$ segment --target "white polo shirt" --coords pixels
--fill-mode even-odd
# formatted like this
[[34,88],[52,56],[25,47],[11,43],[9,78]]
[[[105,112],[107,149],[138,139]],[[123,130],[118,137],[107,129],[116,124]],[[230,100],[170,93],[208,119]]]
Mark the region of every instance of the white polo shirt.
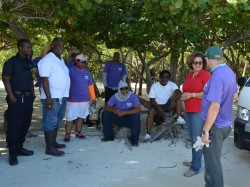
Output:
[[[48,77],[51,98],[58,98],[67,97],[69,96],[70,82],[69,72],[67,67],[64,62],[63,58],[59,59],[54,53],[50,52],[41,59],[38,64],[38,69],[40,77]],[[44,91],[42,87],[41,89],[41,99],[46,99],[46,96]]]
[[168,81],[167,85],[163,86],[160,83],[160,82],[153,83],[153,84],[150,89],[149,96],[149,98],[154,98],[157,104],[161,105],[166,104],[168,100],[173,94],[176,89],[178,89],[178,87],[174,82],[170,81]]

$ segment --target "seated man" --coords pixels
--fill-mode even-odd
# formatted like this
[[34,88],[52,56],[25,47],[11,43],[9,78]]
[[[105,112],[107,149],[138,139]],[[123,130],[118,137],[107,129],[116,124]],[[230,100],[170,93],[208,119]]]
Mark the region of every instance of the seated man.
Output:
[[107,103],[104,108],[103,119],[103,130],[104,136],[105,137],[100,140],[104,142],[109,141],[113,141],[114,139],[114,133],[112,129],[112,127],[113,123],[119,126],[125,127],[129,127],[131,130],[131,142],[132,146],[138,146],[138,143],[140,131],[140,103],[138,98],[135,94],[128,90],[128,84],[125,82],[120,82],[118,86],[118,92],[111,97]]
[[185,120],[181,117],[180,106],[178,100],[181,96],[181,91],[179,90],[177,85],[173,82],[169,80],[171,76],[170,72],[166,70],[162,70],[164,71],[161,71],[159,76],[160,80],[159,82],[154,83],[151,87],[149,94],[150,101],[151,107],[149,110],[147,118],[147,133],[144,138],[144,141],[147,141],[151,139],[150,132],[151,134],[151,130],[154,120],[154,119],[158,121],[164,121],[165,116],[165,112],[170,112],[174,107],[177,113],[177,122],[181,124],[185,124]]

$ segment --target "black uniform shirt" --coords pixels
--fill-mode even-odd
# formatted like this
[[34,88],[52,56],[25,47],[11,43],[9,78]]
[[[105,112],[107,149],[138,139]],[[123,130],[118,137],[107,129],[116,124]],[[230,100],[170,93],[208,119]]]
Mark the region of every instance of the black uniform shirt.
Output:
[[32,70],[32,63],[29,59],[25,58],[24,58],[18,53],[17,55],[12,57],[4,63],[3,69],[2,76],[10,76],[11,78],[11,83],[12,89],[13,91],[30,92],[33,85]]

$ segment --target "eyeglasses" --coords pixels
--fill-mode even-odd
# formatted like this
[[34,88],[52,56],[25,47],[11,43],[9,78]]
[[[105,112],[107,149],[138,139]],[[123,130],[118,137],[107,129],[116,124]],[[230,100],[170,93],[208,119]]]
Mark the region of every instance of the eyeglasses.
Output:
[[120,90],[128,90],[128,87],[122,87],[124,88],[120,88]]
[[201,61],[194,61],[193,64],[196,65],[198,64],[201,65],[204,63]]

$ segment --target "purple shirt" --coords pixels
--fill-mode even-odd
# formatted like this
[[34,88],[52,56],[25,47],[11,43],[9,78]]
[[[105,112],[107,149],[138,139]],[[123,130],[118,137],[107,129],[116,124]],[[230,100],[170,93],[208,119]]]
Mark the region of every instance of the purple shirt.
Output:
[[68,68],[70,68],[74,66],[75,66],[75,64],[74,60],[69,61],[67,64],[66,64]]
[[140,105],[140,103],[138,97],[133,93],[132,93],[129,98],[125,101],[122,101],[124,102],[118,100],[114,94],[107,103],[110,107],[114,107],[114,105],[117,109],[121,110],[126,111],[133,109],[135,106]]
[[223,65],[216,66],[216,68],[211,72],[213,73],[210,80],[207,83],[204,88],[203,92],[202,103],[202,107],[201,111],[202,115],[202,119],[205,121],[207,116],[208,110],[211,102],[215,102],[220,104],[220,109],[214,123],[218,128],[222,128],[233,125],[232,124],[232,118],[233,104],[234,94],[237,93],[237,89],[236,78],[233,71],[225,64],[221,64]]
[[75,67],[77,66],[73,66],[69,68],[70,84],[70,91],[68,101],[71,102],[88,102],[90,99],[90,94],[88,86],[91,85],[93,85],[93,82],[92,77],[89,71],[85,69],[81,70]]
[[117,63],[113,61],[109,61],[111,62],[106,63],[103,71],[107,74],[107,87],[114,88],[114,87],[118,87],[118,85],[123,76],[127,74],[125,66],[123,63]]

